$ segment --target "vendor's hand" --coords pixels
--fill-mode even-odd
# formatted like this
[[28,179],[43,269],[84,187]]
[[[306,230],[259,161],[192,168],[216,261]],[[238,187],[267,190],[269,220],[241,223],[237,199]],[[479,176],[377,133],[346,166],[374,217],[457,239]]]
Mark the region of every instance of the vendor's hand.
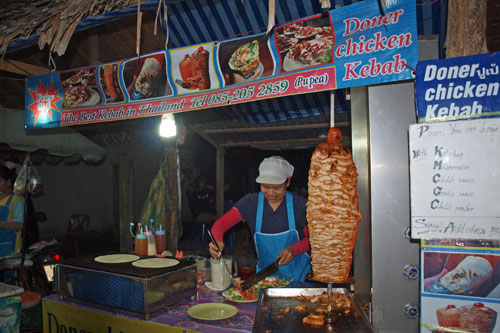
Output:
[[[219,258],[221,257],[217,251],[217,248],[215,244],[211,242],[209,244],[209,251],[211,256],[215,258]],[[224,248],[224,244],[223,241],[216,241],[219,247],[221,252],[222,252]]]
[[236,73],[233,73],[234,84],[236,84],[248,82],[252,81],[258,78],[259,74],[261,73],[263,68],[261,67],[257,68],[257,69],[254,74],[247,78],[245,78],[241,75]]
[[280,254],[278,255],[277,259],[279,263],[279,265],[286,265],[291,262],[295,255],[294,252],[291,247],[286,247],[286,248],[282,250]]

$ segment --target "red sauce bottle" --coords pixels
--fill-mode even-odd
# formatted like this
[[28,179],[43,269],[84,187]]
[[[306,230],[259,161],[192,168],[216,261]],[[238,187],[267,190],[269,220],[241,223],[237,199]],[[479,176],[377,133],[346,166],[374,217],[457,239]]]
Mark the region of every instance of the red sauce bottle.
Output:
[[137,234],[135,240],[134,248],[135,250],[135,254],[140,255],[147,255],[148,253],[148,242],[147,238],[145,234]]
[[167,237],[165,231],[166,230],[157,230],[155,234],[155,238],[156,250],[158,254],[162,254],[166,249],[166,243]]

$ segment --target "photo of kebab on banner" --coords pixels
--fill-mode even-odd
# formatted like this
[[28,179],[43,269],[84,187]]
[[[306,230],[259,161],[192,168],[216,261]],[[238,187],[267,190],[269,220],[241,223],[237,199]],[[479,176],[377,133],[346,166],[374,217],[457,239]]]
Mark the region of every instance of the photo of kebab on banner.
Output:
[[267,44],[266,34],[252,36],[247,38],[241,38],[228,41],[220,44],[218,53],[220,66],[223,74],[225,86],[253,81],[263,77],[272,75],[274,70],[274,62]]
[[124,101],[124,94],[121,87],[119,83],[118,73],[119,69],[119,63],[112,64],[108,64],[100,66],[99,79],[101,87],[105,97],[105,102],[106,104],[122,102]]
[[500,256],[490,255],[459,253],[424,252],[424,275],[423,288],[426,293],[472,296],[481,297],[487,297],[491,292],[500,283]]
[[62,107],[67,108],[98,105],[101,101],[101,97],[96,82],[96,66],[69,71],[59,73],[61,83],[64,93],[64,97]]
[[123,69],[123,78],[130,100],[138,100],[172,95],[172,88],[167,84],[165,53],[160,53],[144,56],[139,59],[135,58],[126,62]]
[[195,90],[207,90],[211,88],[210,65],[211,52],[209,51],[212,47],[205,45],[192,48],[183,48],[182,50],[172,51],[173,67],[173,76],[177,87],[180,92],[191,92]]
[[279,53],[282,66],[281,72],[286,72],[329,63],[333,62],[333,48],[335,41],[335,37],[330,18],[330,16],[319,16],[309,19],[289,24],[279,27],[275,31],[275,43]]

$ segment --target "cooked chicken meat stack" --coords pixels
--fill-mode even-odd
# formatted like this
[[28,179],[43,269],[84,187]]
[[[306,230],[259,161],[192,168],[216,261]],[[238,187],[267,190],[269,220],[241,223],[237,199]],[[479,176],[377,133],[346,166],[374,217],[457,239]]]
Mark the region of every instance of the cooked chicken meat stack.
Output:
[[307,216],[312,257],[313,280],[335,283],[347,283],[352,260],[352,253],[359,222],[362,217],[358,207],[359,200],[357,190],[357,174],[350,150],[346,151],[340,141],[342,136],[337,128],[331,128],[329,133],[327,142],[319,144],[312,154],[308,184]]

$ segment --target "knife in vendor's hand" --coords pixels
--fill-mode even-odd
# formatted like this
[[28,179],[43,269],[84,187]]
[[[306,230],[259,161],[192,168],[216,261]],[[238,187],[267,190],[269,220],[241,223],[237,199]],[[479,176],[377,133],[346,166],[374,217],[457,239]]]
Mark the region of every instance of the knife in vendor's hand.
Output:
[[233,284],[237,289],[241,289],[239,285],[237,284],[232,276],[232,275],[231,271],[227,265],[226,261],[223,258],[222,252],[219,247],[219,246],[213,237],[209,229],[207,229],[207,232],[210,238],[212,243],[216,246],[217,250],[217,252],[220,256],[221,259],[224,264],[225,267],[228,272],[230,277]]
[[261,280],[272,274],[273,274],[278,271],[279,261],[277,260],[254,275],[252,276],[241,284],[241,288],[244,292],[245,291]]

